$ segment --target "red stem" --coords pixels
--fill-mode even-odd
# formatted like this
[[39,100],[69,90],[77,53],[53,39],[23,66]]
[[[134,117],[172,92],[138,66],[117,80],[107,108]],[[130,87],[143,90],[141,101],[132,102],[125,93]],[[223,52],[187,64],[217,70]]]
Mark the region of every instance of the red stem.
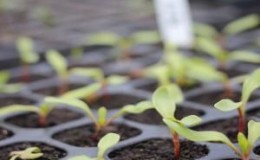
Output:
[[65,93],[68,89],[68,85],[67,80],[63,79],[61,79],[60,82],[61,82],[59,87],[58,94],[61,95]]
[[46,116],[39,116],[38,123],[40,127],[46,127],[47,123],[47,119]]
[[102,91],[104,95],[104,100],[105,104],[109,104],[108,103],[110,100],[110,94],[109,96],[108,91],[107,84],[103,83],[102,87]]
[[239,125],[238,126],[239,132],[244,133],[245,133],[245,114],[241,108],[238,109],[239,117]]
[[172,136],[173,136],[174,151],[174,158],[175,160],[179,159],[180,155],[180,142],[179,135],[178,134],[174,132]]
[[22,72],[21,81],[25,83],[28,83],[30,80],[29,67],[30,69],[29,65],[24,63],[22,66]]

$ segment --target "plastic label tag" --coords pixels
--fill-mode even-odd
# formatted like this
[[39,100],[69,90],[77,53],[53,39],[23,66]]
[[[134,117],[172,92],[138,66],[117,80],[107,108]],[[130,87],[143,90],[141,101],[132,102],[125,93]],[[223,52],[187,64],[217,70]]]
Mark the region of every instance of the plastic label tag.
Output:
[[193,41],[192,24],[191,16],[190,11],[188,0],[155,0],[155,4],[157,15],[157,20],[159,24],[159,28],[164,41],[165,42],[183,47],[191,47]]

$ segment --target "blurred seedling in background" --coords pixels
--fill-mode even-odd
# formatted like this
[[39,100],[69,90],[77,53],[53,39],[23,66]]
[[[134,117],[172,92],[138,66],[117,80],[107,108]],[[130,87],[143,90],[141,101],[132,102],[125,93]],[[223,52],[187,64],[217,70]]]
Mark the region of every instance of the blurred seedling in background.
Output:
[[9,157],[9,160],[32,160],[37,159],[43,156],[44,154],[42,153],[40,148],[36,147],[30,147],[23,150],[19,151],[12,151],[9,155],[10,159]]
[[[153,93],[152,100],[153,105],[156,110],[162,117],[164,119],[178,123],[188,126],[193,126],[198,124],[202,121],[201,120],[200,118],[194,115],[192,115],[185,117],[180,120],[176,119],[175,114],[176,108],[176,104],[182,102],[184,98],[182,93],[180,89],[177,85],[166,85],[160,87]],[[172,140],[174,148],[174,159],[179,159],[181,151],[181,146],[179,135],[173,128],[169,128],[172,136]]]
[[104,156],[107,150],[112,147],[116,145],[119,141],[120,139],[120,135],[113,133],[108,133],[99,140],[97,148],[98,148],[98,150],[97,157],[90,157],[83,155],[76,156],[68,159],[69,160],[105,160]]
[[220,69],[225,69],[227,66],[228,62],[233,61],[240,61],[252,63],[260,63],[260,57],[258,54],[251,51],[241,50],[229,51],[223,46],[224,42],[219,43],[216,39],[221,39],[221,42],[225,40],[226,36],[229,36],[237,34],[255,28],[260,25],[260,17],[257,15],[252,14],[241,18],[230,23],[226,25],[220,34],[215,28],[205,24],[195,24],[195,32],[198,36],[196,37],[195,42],[194,48],[197,50],[207,54],[213,57],[217,60]]
[[222,111],[226,112],[234,110],[238,110],[239,118],[238,131],[242,133],[245,133],[246,121],[246,106],[248,102],[250,97],[254,91],[260,87],[260,69],[257,69],[248,76],[243,83],[242,92],[242,94],[239,102],[234,102],[233,100],[229,99],[225,99],[221,100],[214,105],[215,107],[216,108]]
[[100,132],[109,125],[116,119],[124,115],[129,113],[134,114],[138,114],[143,112],[148,109],[152,109],[152,105],[151,102],[147,101],[143,101],[138,103],[134,105],[130,105],[122,106],[120,110],[115,113],[109,118],[107,118],[107,110],[105,107],[101,107],[98,109],[98,113],[97,117],[95,117],[89,106],[84,102],[80,100],[72,98],[60,98],[50,97],[46,97],[43,102],[53,105],[57,106],[58,105],[64,105],[72,107],[77,108],[83,111],[89,119],[93,122],[95,127],[95,131],[92,136],[93,136],[93,139],[97,139],[100,135]]
[[91,35],[87,38],[87,45],[90,46],[97,45],[106,46],[110,46],[114,48],[116,59],[129,59],[129,58],[131,54],[131,49],[136,45],[142,45],[157,44],[161,42],[160,36],[159,36],[158,32],[154,31],[140,31],[132,34],[128,36],[121,36],[118,34],[110,32],[102,32]]
[[[60,82],[59,92],[58,90],[59,95],[61,95],[65,93],[68,89],[68,79],[70,75],[87,76],[91,75],[92,69],[86,68],[77,67],[69,69],[67,60],[58,52],[54,50],[49,50],[46,55],[46,58],[48,62],[56,72],[61,83]],[[98,74],[96,73],[92,73],[93,74]]]
[[[246,137],[244,133],[240,132],[238,133],[237,137],[238,143],[238,147],[231,142],[228,137],[223,134],[223,133],[215,131],[195,131],[189,128],[184,124],[177,121],[169,120],[171,119],[164,118],[163,120],[171,130],[173,130],[180,135],[189,140],[196,142],[220,142],[225,144],[234,151],[237,156],[243,160],[249,160],[250,158],[250,154],[251,154],[255,144],[258,140],[260,137],[260,122],[256,122],[252,120],[248,122],[248,136]],[[193,120],[191,117],[190,122],[194,123],[195,119]]]
[[8,84],[8,82],[10,79],[10,73],[7,71],[0,71],[0,93],[4,93],[8,94],[12,93],[16,93],[22,90],[23,85],[22,83],[18,83]]
[[[219,45],[223,45],[223,43],[228,36],[232,36],[240,33],[245,32],[258,27],[260,24],[260,19],[259,15],[255,14],[251,14],[244,16],[228,23],[228,24],[223,27],[223,29],[219,32],[217,29],[212,26],[208,24],[196,23],[194,25],[194,32],[197,36],[211,39],[216,40]],[[224,48],[226,47],[221,46]]]
[[35,51],[33,40],[28,37],[19,37],[17,40],[16,44],[18,52],[19,53],[22,66],[22,82],[26,82],[25,83],[29,81],[31,77],[30,76],[30,65],[31,65],[38,62],[39,58],[39,55]]
[[75,69],[71,69],[71,73],[73,74],[85,76],[95,80],[95,82],[86,86],[69,91],[63,94],[62,97],[68,98],[72,98],[85,99],[89,102],[94,101],[97,97],[98,91],[100,91],[104,93],[105,100],[108,101],[109,101],[109,95],[107,89],[108,86],[111,85],[119,85],[124,83],[128,81],[128,77],[127,76],[113,75],[106,77],[102,70],[98,68],[82,68],[84,69],[78,68],[73,68]]

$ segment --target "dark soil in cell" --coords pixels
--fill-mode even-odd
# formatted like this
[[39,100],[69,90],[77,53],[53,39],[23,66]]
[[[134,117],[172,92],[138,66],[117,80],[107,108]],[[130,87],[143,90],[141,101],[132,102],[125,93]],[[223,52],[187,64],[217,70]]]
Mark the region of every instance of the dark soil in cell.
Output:
[[0,128],[0,140],[2,140],[6,138],[10,137],[14,134],[12,132],[8,130],[1,127]]
[[233,117],[235,118],[221,120],[215,121],[210,122],[199,126],[198,127],[194,127],[195,130],[204,131],[218,131],[223,133],[228,137],[230,138],[232,142],[237,142],[238,126],[238,119],[237,117]]
[[0,98],[0,107],[3,107],[9,105],[17,104],[30,105],[36,103],[35,101],[28,99],[24,97],[20,97],[18,96],[16,97],[4,97]]
[[108,95],[103,94],[102,96],[98,97],[94,100],[90,101],[92,102],[86,102],[91,106],[89,107],[94,108],[96,109],[100,107],[104,106],[108,109],[117,109],[129,104],[135,104],[139,102],[145,100],[139,97],[127,94],[121,93],[122,94],[118,93],[120,94],[106,94]]
[[25,81],[23,77],[21,77],[11,78],[9,82],[10,83],[30,83],[46,79],[47,77],[48,79],[48,76],[38,75],[32,75],[27,79]]
[[255,146],[254,153],[260,156],[260,146],[257,146],[256,148]]
[[[44,155],[42,155],[44,156],[35,160],[57,160],[66,156],[67,154],[65,151],[60,149],[53,146],[48,145],[43,143],[37,142],[25,142],[23,143],[18,143],[6,146],[0,148],[0,159],[3,160],[9,160],[9,154],[13,151],[18,151],[23,150],[30,147],[39,147]],[[18,160],[20,160],[19,158]]]
[[260,108],[256,108],[258,109],[254,109],[248,112],[248,115],[251,116],[252,116],[260,118]]
[[[187,100],[189,101],[196,102],[202,104],[209,105],[210,107],[214,105],[216,103],[222,99],[228,98],[233,100],[237,102],[240,101],[241,93],[240,91],[235,91],[230,95],[229,93],[228,95],[222,90],[218,90],[216,91],[208,91],[204,92],[192,97],[188,97]],[[252,95],[249,101],[252,101],[258,98],[256,95]]]
[[[40,89],[33,90],[33,92],[39,94],[49,96],[56,96],[60,94],[60,86],[49,86],[51,87],[47,87]],[[84,85],[74,84],[69,84],[67,90],[68,91],[82,87]]]
[[91,125],[80,126],[82,127],[73,128],[56,133],[53,137],[55,139],[74,146],[85,147],[93,147],[97,146],[98,141],[106,134],[109,133],[115,133],[120,134],[120,141],[125,140],[138,135],[142,132],[141,131],[135,128],[131,127],[121,124],[112,124],[106,127],[102,130],[101,131],[98,137],[94,137],[95,127],[93,124],[89,124]]
[[[83,117],[83,115],[74,111],[64,108],[56,108],[48,115],[47,119],[47,123],[46,127],[50,127],[65,123],[70,121],[78,119]],[[7,122],[17,126],[27,128],[42,128],[42,126],[40,126],[38,122],[39,116],[35,113],[24,113],[26,114],[17,115],[13,117],[6,119],[6,123]]]
[[[121,149],[116,150],[110,153],[109,156],[112,160],[173,160],[174,156],[173,151],[173,145],[171,140],[169,139],[152,139],[130,145],[125,147]],[[181,151],[180,160],[190,160],[197,159],[203,157],[207,155],[209,151],[207,147],[208,146],[196,144],[192,142],[188,141],[182,141],[181,144]]]
[[241,75],[246,74],[246,73],[235,69],[229,68],[225,69],[217,69],[221,71],[221,72],[225,72],[223,73],[227,74],[228,77],[231,78]]
[[[162,119],[162,118],[154,109],[150,109],[140,114],[129,114],[125,116],[126,119],[142,123],[155,125],[159,125],[163,124]],[[175,114],[178,120],[184,117],[189,115],[193,115],[202,116],[204,114],[203,111],[198,110],[190,108],[185,108],[181,106],[179,108],[178,106]]]

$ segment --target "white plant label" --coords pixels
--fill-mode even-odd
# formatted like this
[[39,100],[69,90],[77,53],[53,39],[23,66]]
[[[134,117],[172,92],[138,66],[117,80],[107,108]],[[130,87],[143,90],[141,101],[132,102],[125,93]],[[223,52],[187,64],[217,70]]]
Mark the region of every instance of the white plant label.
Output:
[[192,27],[192,23],[189,5],[188,0],[155,0],[155,4],[157,15],[157,20],[159,24],[159,28],[164,41],[168,43],[173,44],[179,45],[183,47],[191,47],[193,39]]

